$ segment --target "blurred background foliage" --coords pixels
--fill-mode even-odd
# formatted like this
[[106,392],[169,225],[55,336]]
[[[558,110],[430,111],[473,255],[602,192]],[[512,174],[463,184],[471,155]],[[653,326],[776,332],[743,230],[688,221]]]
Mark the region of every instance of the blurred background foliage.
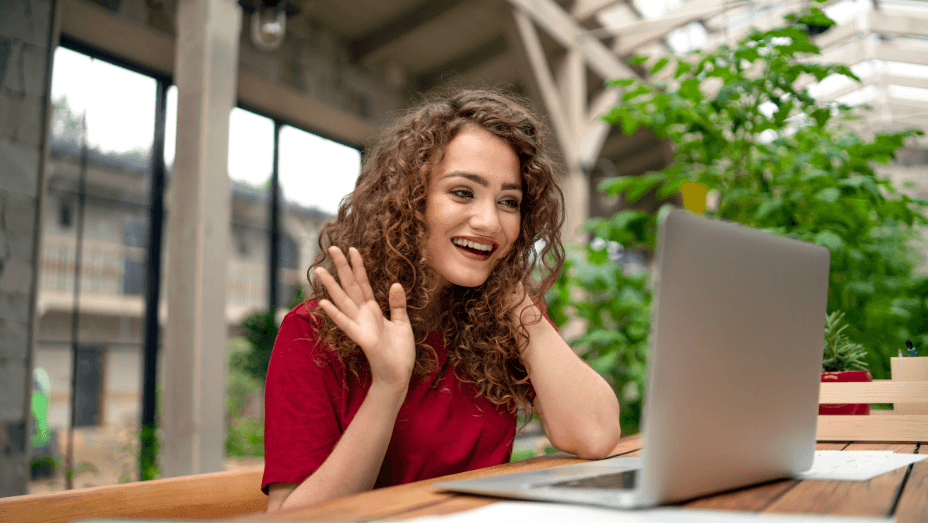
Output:
[[620,78],[611,84],[625,89],[620,103],[604,117],[630,135],[643,125],[674,144],[674,163],[661,171],[602,181],[597,190],[624,198],[626,208],[607,218],[591,219],[585,226],[595,238],[591,245],[570,247],[566,268],[548,297],[549,315],[559,326],[576,317],[586,322],[585,334],[571,342],[584,358],[613,384],[621,400],[623,434],[638,433],[647,357],[651,298],[650,273],[626,262],[634,252],[649,260],[654,253],[659,220],[670,204],[653,213],[627,208],[652,191],[665,200],[678,193],[683,182],[703,183],[717,201],[705,214],[822,245],[832,252],[828,310],[844,312],[848,337],[868,350],[865,359],[875,378],[889,377],[889,359],[910,338],[920,347],[928,346],[928,277],[915,272],[920,257],[915,242],[915,227],[925,227],[928,201],[902,195],[892,183],[876,174],[872,164],[889,162],[908,137],[922,133],[916,130],[865,137],[850,131],[844,123],[853,118],[850,107],[838,104],[819,105],[803,87],[834,74],[860,81],[847,66],[811,63],[807,58],[820,52],[808,35],[834,24],[819,8],[810,5],[803,13],[786,16],[786,25],[767,31],[755,30],[737,44],[694,53],[682,58],[670,56],[651,61],[641,56],[631,62],[649,67],[652,76],[666,68],[674,74],[668,82]]
[[228,349],[226,408],[226,457],[260,457],[264,456],[263,439],[263,419],[256,419],[248,415],[247,408],[250,401],[258,395],[260,400],[263,400],[263,392],[264,378],[259,379],[238,363],[246,361],[245,356],[251,352],[252,346],[244,335],[229,340]]
[[[272,309],[254,313],[243,320],[244,335],[230,339],[227,350],[226,436],[226,457],[264,457],[263,393],[270,358],[279,327],[277,320],[277,310]],[[288,305],[288,310],[293,308],[303,301],[303,287],[296,287]]]

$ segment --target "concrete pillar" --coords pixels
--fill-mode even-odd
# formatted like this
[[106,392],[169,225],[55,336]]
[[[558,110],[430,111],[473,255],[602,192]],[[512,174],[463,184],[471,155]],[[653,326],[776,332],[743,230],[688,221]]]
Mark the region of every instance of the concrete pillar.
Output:
[[177,142],[175,163],[169,184],[168,235],[167,317],[164,350],[162,475],[167,477],[210,472],[222,470],[225,444],[225,393],[227,328],[225,315],[227,262],[229,255],[230,192],[227,167],[230,112],[235,104],[241,9],[235,0],[185,0],[178,3],[175,80],[178,90]]
[[37,256],[39,245],[39,218],[44,185],[43,181],[52,52],[57,40],[54,29],[54,2],[39,0],[0,0],[0,497],[25,494],[28,486],[30,441],[32,376],[32,350],[35,320],[34,315],[37,286]]

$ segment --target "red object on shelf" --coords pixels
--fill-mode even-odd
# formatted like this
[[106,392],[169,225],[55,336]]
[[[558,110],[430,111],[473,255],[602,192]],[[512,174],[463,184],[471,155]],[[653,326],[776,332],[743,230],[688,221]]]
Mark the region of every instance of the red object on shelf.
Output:
[[[870,414],[871,404],[819,404],[819,415],[865,415]],[[860,370],[857,371],[822,372],[821,382],[825,383],[850,382],[872,382],[872,376],[869,370]]]

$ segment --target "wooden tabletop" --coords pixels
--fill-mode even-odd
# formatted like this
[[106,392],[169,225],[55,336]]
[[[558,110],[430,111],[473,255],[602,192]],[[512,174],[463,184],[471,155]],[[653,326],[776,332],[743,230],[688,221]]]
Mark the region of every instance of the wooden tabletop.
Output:
[[[928,459],[863,482],[848,481],[782,480],[702,498],[681,504],[685,507],[771,513],[796,513],[880,517],[895,516],[900,523],[928,523]],[[565,454],[559,453],[489,468],[367,492],[263,517],[269,520],[294,520],[307,521],[328,520],[401,519],[448,514],[477,508],[500,501],[500,499],[452,493],[431,486],[433,482],[469,478],[558,466],[583,461]],[[818,450],[889,450],[899,453],[928,453],[928,443],[829,443],[818,443]],[[637,435],[623,438],[615,453],[633,457],[640,451],[640,441]]]

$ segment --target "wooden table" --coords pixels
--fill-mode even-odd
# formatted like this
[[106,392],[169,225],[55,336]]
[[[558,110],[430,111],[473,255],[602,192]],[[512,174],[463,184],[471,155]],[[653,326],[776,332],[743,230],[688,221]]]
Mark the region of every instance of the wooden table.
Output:
[[[900,523],[928,523],[928,459],[863,482],[839,481],[782,480],[698,499],[681,505],[685,507],[771,513],[797,513],[879,517],[895,515]],[[557,466],[582,461],[561,453],[494,467],[363,493],[263,517],[269,520],[304,520],[406,519],[423,516],[448,514],[477,508],[500,501],[494,498],[451,493],[432,486],[433,481],[469,478]],[[928,453],[928,443],[829,443],[818,443],[818,450],[891,450],[898,453]],[[638,435],[622,438],[616,452],[632,457],[641,451]]]

